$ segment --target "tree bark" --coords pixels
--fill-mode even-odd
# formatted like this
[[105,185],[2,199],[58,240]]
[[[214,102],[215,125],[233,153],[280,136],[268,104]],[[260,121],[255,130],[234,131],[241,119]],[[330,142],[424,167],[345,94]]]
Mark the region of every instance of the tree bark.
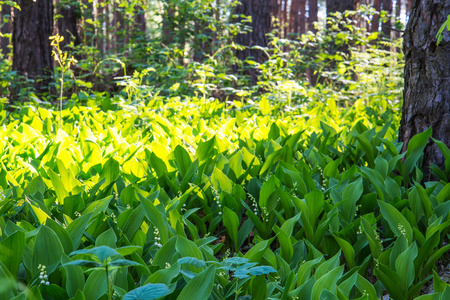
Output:
[[378,32],[379,28],[380,15],[379,14],[381,10],[381,4],[380,0],[374,0],[373,8],[377,11],[373,16],[371,27],[371,31],[374,32]]
[[317,22],[318,20],[318,5],[317,0],[309,0],[308,3],[309,14],[308,19],[308,30],[315,32],[317,31],[314,26],[314,22]]
[[294,34],[298,35],[302,34],[306,32],[306,0],[298,0],[292,2],[290,14],[291,14],[290,26],[291,30],[290,34]]
[[387,12],[388,14],[387,18],[388,18],[386,22],[383,22],[382,27],[382,31],[385,36],[385,37],[390,38],[391,32],[392,23],[391,20],[391,15],[393,11],[392,6],[392,0],[381,0],[381,9]]
[[355,10],[355,0],[327,0],[327,15],[328,15],[333,12],[343,12],[347,10]]
[[[433,137],[450,146],[450,36],[448,32],[444,32],[444,38],[438,47],[436,43],[436,35],[440,27],[446,20],[450,12],[450,1],[412,0],[412,7],[409,20],[407,24],[404,37],[405,71],[404,104],[403,104],[401,124],[399,132],[399,140],[405,143],[402,150],[406,150],[408,143],[415,134],[425,131],[431,126],[433,131]],[[444,170],[444,157],[435,143],[429,143],[424,152],[424,167],[433,162]],[[425,179],[428,175],[428,169],[425,169]]]
[[13,60],[12,69],[16,71],[21,75],[34,80],[34,86],[38,92],[48,91],[53,71],[53,63],[51,55],[51,48],[49,38],[51,36],[53,28],[53,4],[51,0],[40,0],[35,2],[28,0],[18,0],[17,2],[22,10],[14,9],[13,34]]
[[58,19],[58,31],[60,35],[64,37],[64,39],[60,44],[62,49],[68,45],[73,41],[75,47],[81,43],[81,39],[78,33],[77,24],[79,13],[79,8],[64,1],[59,3],[59,13],[62,17]]
[[[252,16],[251,31],[246,33],[237,35],[236,40],[237,44],[245,46],[245,50],[237,52],[237,57],[243,61],[247,58],[252,57],[256,62],[262,63],[267,60],[267,56],[263,51],[255,49],[250,49],[254,46],[268,47],[268,40],[266,34],[269,33],[271,27],[270,16],[270,1],[250,0],[246,0],[236,7],[236,14],[244,14],[242,15]],[[256,69],[251,69],[249,73],[252,85],[256,84],[258,75]]]
[[[3,35],[6,34],[10,34],[11,32],[11,7],[8,5],[5,4],[1,5],[1,14],[0,12],[1,27],[0,31]],[[4,37],[0,37],[0,47],[1,51],[5,57],[9,52],[8,46],[9,44],[9,40],[8,38],[3,36]],[[8,21],[7,22],[3,22],[4,18],[5,20],[7,17]]]

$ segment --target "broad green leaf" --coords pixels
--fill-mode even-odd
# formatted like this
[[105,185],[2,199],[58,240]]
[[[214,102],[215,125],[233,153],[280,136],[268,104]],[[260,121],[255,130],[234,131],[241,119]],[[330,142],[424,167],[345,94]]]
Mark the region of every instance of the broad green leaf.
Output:
[[0,263],[0,283],[1,281],[0,288],[0,299],[11,299],[15,296],[17,295],[17,291],[16,282],[15,278],[11,274],[6,266],[1,262]]
[[67,192],[61,179],[58,174],[56,174],[53,170],[49,169],[47,169],[47,174],[48,174],[50,178],[56,193],[57,197],[59,201],[59,204],[63,205],[64,203],[64,199],[68,196],[68,192]]
[[185,287],[182,290],[177,299],[182,300],[189,300],[208,299],[211,295],[214,283],[215,273],[216,266],[212,265],[206,269],[189,281]]
[[347,241],[333,234],[333,236],[336,241],[339,245],[343,252],[349,266],[349,268],[352,268],[356,266],[355,259],[355,252],[351,244]]
[[50,274],[55,270],[64,252],[64,249],[58,237],[53,230],[44,225],[41,225],[37,234],[32,254],[32,260],[33,272],[36,273],[38,272],[38,266],[43,265],[47,267],[47,273]]
[[406,291],[410,287],[413,282],[415,278],[414,261],[418,253],[418,248],[415,242],[410,245],[407,250],[400,254],[395,262],[395,268],[398,274],[404,274],[399,277],[404,290]]
[[170,292],[169,288],[164,284],[147,284],[143,286],[135,289],[130,292],[127,293],[123,298],[123,300],[151,300],[160,298],[165,296],[169,294]]
[[341,213],[346,221],[349,222],[355,217],[356,209],[356,204],[363,192],[364,188],[362,178],[361,178],[356,181],[350,184],[345,187],[342,193],[342,198],[343,202],[340,208]]
[[16,231],[11,235],[6,238],[0,242],[0,262],[8,269],[11,274],[13,278],[17,278],[18,270],[19,270],[19,266],[22,260],[22,254],[24,250],[25,246],[25,236],[24,232],[20,231]]
[[105,270],[99,269],[98,270],[94,270],[89,276],[85,284],[83,289],[83,293],[86,298],[87,299],[92,300],[96,300],[100,298],[102,296],[107,293],[107,287]]
[[62,256],[61,262],[66,272],[66,286],[65,286],[67,293],[70,297],[74,297],[77,292],[77,290],[83,290],[83,289],[85,282],[84,272],[80,266],[72,265],[68,265],[69,262],[71,262],[71,259],[65,255]]
[[411,226],[405,217],[393,206],[387,203],[382,201],[378,201],[380,208],[381,213],[383,217],[388,223],[392,231],[394,232],[396,236],[404,235],[406,238],[409,244],[411,244],[413,240],[413,232]]
[[321,294],[323,290],[328,290],[334,294],[336,293],[336,289],[337,287],[336,285],[339,279],[341,278],[344,271],[344,267],[343,265],[341,266],[336,268],[330,271],[317,279],[313,287],[312,292],[312,300],[319,300]]
[[166,243],[169,239],[169,233],[168,228],[169,226],[166,218],[155,206],[153,202],[159,195],[158,191],[149,195],[148,199],[144,197],[139,193],[138,194],[141,201],[141,205],[142,205],[144,209],[145,215],[150,222],[159,230],[161,241],[162,244]]
[[223,223],[227,230],[229,235],[234,243],[235,244],[235,248],[236,250],[239,248],[238,243],[239,219],[236,213],[231,210],[227,207],[224,207],[223,212]]
[[176,241],[175,248],[178,253],[183,257],[193,257],[198,259],[201,260],[203,259],[203,256],[197,245],[194,242],[187,239],[181,236],[178,236]]
[[227,192],[225,193],[231,194],[233,185],[231,180],[220,170],[215,167],[214,168],[211,178],[211,181],[213,185],[219,192],[222,191]]

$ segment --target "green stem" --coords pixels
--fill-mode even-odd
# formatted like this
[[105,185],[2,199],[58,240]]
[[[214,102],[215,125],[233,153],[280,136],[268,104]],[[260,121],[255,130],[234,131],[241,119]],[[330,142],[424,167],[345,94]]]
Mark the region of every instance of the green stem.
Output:
[[62,101],[63,93],[63,89],[64,79],[63,81],[64,74],[64,70],[62,70],[63,72],[61,77],[61,81],[60,96],[60,121],[59,123],[61,129],[62,127]]
[[112,300],[112,287],[110,285],[110,281],[108,267],[107,263],[105,267],[106,273],[106,280],[108,292],[108,300]]

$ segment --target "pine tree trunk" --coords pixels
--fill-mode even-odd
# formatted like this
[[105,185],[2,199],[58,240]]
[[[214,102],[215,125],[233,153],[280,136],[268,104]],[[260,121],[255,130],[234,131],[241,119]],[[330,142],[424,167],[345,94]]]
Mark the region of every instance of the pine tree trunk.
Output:
[[317,31],[314,26],[314,22],[317,22],[318,18],[318,5],[317,0],[309,0],[308,3],[309,12],[308,23],[308,30],[315,32]]
[[327,16],[329,13],[336,12],[343,12],[347,10],[355,10],[355,0],[327,0]]
[[14,9],[13,34],[13,60],[12,69],[16,71],[27,78],[34,80],[34,86],[38,92],[48,91],[53,71],[53,63],[51,55],[51,48],[49,38],[51,36],[53,28],[53,4],[51,0],[40,0],[35,2],[27,0],[18,0],[17,2],[22,10]]
[[66,4],[63,2],[59,4],[59,13],[62,17],[58,19],[58,31],[60,35],[64,37],[64,41],[60,43],[61,49],[68,45],[73,41],[75,46],[81,44],[81,39],[78,33],[77,26],[77,21],[78,19],[76,10],[79,9],[75,6]]
[[392,0],[381,0],[381,2],[382,10],[386,11],[388,14],[388,20],[382,24],[382,32],[383,32],[385,37],[390,38],[392,24],[390,16],[391,15],[393,10],[392,7]]
[[[0,31],[3,35],[11,33],[11,16],[10,18],[11,12],[11,7],[8,5],[4,4],[2,5],[1,6],[1,14],[0,12],[1,27]],[[9,52],[8,46],[9,44],[9,39],[6,37],[2,36],[1,38],[0,36],[0,49],[4,56],[6,56]],[[8,19],[8,22],[3,22],[4,19]]]
[[[444,38],[440,45],[436,46],[436,34],[440,27],[446,20],[450,12],[450,1],[412,0],[412,8],[404,37],[405,69],[405,76],[404,99],[401,124],[399,132],[399,140],[405,143],[402,150],[406,150],[407,145],[414,135],[424,131],[432,126],[433,134],[432,136],[450,146],[450,36],[448,32],[444,32]],[[431,162],[444,169],[444,158],[435,143],[429,143],[425,149],[424,154],[424,164],[425,168]]]
[[[270,16],[270,1],[250,0],[246,0],[236,7],[236,14],[242,14],[248,16],[252,16],[252,24],[251,22],[252,31],[244,34],[239,34],[236,38],[236,42],[241,45],[246,46],[245,50],[237,52],[237,57],[242,60],[244,60],[251,56],[256,61],[262,63],[268,58],[263,51],[255,49],[250,49],[254,46],[268,47],[268,42],[266,34],[269,33],[271,27]],[[253,86],[257,81],[257,70],[251,69],[249,72]]]
[[379,14],[381,10],[381,4],[380,0],[374,0],[373,8],[378,12],[373,15],[373,17],[371,27],[371,31],[374,32],[378,32],[379,28],[380,14]]

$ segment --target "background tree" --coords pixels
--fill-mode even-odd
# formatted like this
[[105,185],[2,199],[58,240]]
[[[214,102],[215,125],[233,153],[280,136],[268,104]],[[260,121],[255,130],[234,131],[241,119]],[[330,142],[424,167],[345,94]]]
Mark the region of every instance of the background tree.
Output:
[[0,39],[0,48],[3,54],[5,55],[9,52],[8,48],[9,42],[9,38],[4,35],[10,34],[11,30],[11,8],[10,6],[6,4],[2,4],[0,7],[1,11],[0,12],[0,34],[1,32]]
[[65,38],[60,44],[61,48],[63,48],[73,42],[74,47],[81,43],[81,39],[78,32],[77,25],[78,20],[81,12],[79,6],[78,1],[60,1],[57,6],[59,16],[57,24],[59,34]]
[[327,10],[327,14],[329,14],[333,12],[343,12],[347,10],[354,10],[356,7],[356,1],[354,0],[327,0],[326,5]]
[[[450,11],[450,1],[414,0],[412,4],[412,8],[404,37],[405,71],[404,102],[402,112],[401,126],[399,132],[399,140],[404,142],[403,149],[405,151],[409,142],[414,135],[424,131],[431,126],[433,131],[433,137],[450,146],[450,38],[448,32],[444,32],[444,38],[440,45],[436,46],[436,35],[441,25],[446,21]],[[424,164],[433,163],[443,168],[445,163],[443,155],[435,144],[431,143],[425,148],[424,157]]]
[[316,32],[316,30],[313,23],[318,21],[318,4],[317,0],[308,0],[308,30],[313,31],[311,32]]
[[53,63],[49,38],[53,30],[53,2],[50,0],[40,0],[35,2],[27,0],[19,0],[17,2],[21,9],[14,9],[13,32],[12,40],[13,46],[13,58],[12,69],[16,71],[21,75],[34,80],[34,86],[38,92],[48,90],[53,70]]
[[[237,52],[237,57],[243,61],[250,57],[254,60],[260,63],[264,62],[267,58],[266,54],[262,51],[257,49],[250,49],[254,46],[268,47],[268,42],[267,33],[269,33],[271,28],[271,21],[270,14],[271,12],[270,1],[250,0],[244,0],[235,9],[235,13],[239,15],[251,16],[251,25],[250,23],[251,30],[245,33],[238,34],[236,38],[237,43],[246,47],[245,49]],[[251,81],[253,85],[257,82],[257,69],[252,68],[248,71],[251,77]]]

